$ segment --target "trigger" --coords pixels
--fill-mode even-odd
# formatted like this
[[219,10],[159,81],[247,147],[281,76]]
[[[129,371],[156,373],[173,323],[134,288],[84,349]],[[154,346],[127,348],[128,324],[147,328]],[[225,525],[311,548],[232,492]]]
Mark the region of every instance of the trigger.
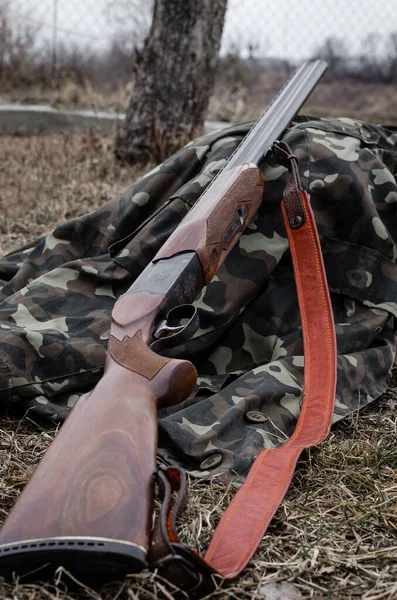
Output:
[[159,323],[153,335],[155,341],[150,344],[150,348],[154,351],[158,352],[164,349],[176,346],[188,340],[195,334],[199,327],[199,321],[197,308],[189,304],[184,304],[176,307],[170,310],[166,318]]

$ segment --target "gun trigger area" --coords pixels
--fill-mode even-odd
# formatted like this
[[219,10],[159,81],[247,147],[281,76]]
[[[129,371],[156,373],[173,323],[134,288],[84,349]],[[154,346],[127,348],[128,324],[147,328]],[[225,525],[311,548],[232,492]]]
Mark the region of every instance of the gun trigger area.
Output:
[[174,347],[188,340],[195,334],[199,327],[199,321],[197,308],[190,304],[182,304],[170,310],[166,318],[160,321],[153,334],[154,340],[150,345],[151,349],[157,353],[167,348]]

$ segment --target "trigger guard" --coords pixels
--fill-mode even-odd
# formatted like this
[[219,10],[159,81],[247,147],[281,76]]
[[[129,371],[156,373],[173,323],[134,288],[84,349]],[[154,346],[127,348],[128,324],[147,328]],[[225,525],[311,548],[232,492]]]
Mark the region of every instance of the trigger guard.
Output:
[[[156,338],[150,345],[150,349],[155,352],[160,352],[168,348],[174,347],[179,345],[190,339],[196,332],[199,328],[199,320],[198,311],[196,307],[190,304],[184,304],[173,308],[169,312],[165,320],[160,323],[154,334]],[[179,322],[182,319],[189,318],[188,322],[184,325],[173,326],[169,324],[173,321]],[[162,333],[169,334],[160,337]]]

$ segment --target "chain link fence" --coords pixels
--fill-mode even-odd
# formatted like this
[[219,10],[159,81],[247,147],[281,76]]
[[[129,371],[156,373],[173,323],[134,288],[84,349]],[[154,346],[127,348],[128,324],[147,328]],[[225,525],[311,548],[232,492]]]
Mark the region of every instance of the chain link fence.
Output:
[[[323,57],[329,64],[328,76],[313,98],[308,108],[318,114],[340,114],[379,121],[396,122],[397,72],[397,0],[308,0],[297,2],[290,0],[229,0],[221,46],[219,74],[210,108],[210,116],[217,119],[239,120],[256,116],[295,66],[306,58]],[[152,0],[0,0],[0,96],[7,100],[29,102],[48,102],[55,105],[124,109],[131,91],[134,60],[150,27]]]

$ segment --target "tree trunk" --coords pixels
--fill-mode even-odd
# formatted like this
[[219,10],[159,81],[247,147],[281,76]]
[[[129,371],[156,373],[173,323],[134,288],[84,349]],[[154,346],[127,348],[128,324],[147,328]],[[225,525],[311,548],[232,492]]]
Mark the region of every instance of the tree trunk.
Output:
[[138,64],[133,93],[128,107],[123,129],[117,140],[116,147],[116,156],[130,162],[145,162],[149,160],[160,161],[197,135],[201,131],[214,79],[218,56],[227,0],[155,0],[152,25]]

